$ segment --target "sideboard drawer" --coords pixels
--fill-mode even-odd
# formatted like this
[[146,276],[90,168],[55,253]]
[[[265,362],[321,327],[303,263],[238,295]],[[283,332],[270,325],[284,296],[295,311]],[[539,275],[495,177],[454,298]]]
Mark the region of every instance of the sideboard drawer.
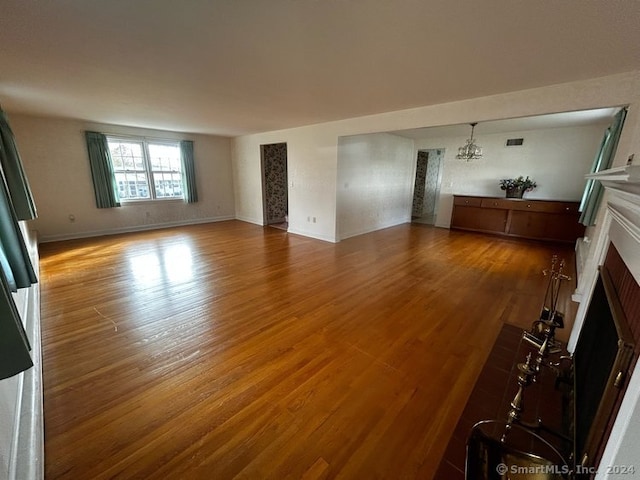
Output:
[[525,199],[521,200],[513,200],[511,208],[512,210],[523,211],[528,211],[559,214],[576,214],[578,211],[578,203],[574,202],[551,201],[537,200],[528,200]]
[[478,197],[459,196],[455,196],[454,199],[454,203],[455,205],[464,206],[469,206],[480,207],[481,205],[482,199]]
[[509,210],[513,208],[513,201],[504,199],[496,198],[481,198],[481,206],[484,208],[492,208],[505,209]]
[[550,213],[555,213],[556,209],[552,202],[540,201],[514,200],[511,209],[517,211],[545,212]]

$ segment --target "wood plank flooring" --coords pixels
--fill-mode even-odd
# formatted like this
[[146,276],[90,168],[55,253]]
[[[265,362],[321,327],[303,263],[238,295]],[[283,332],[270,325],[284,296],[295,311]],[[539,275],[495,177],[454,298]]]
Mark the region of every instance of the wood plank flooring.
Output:
[[46,479],[217,479],[432,478],[481,368],[504,321],[527,327],[539,313],[547,280],[541,274],[555,252],[573,263],[572,247],[518,241],[407,224],[331,244],[237,221],[48,244],[40,246],[45,403]]

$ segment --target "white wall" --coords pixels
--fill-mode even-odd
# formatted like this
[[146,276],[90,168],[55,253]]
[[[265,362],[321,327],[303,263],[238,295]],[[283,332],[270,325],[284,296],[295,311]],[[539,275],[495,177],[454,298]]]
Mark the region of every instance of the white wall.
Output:
[[[640,107],[640,71],[607,77],[424,107],[314,125],[235,138],[233,154],[237,217],[262,224],[260,173],[260,143],[287,142],[289,150],[290,231],[332,241],[338,241],[336,228],[337,158],[338,137],[345,136],[435,126],[501,119],[630,104],[632,110]],[[310,224],[305,220],[309,215],[318,217],[318,224]],[[635,143],[640,144],[640,137]]]
[[[462,194],[503,197],[506,193],[500,189],[498,179],[521,176],[529,176],[537,182],[538,188],[525,194],[525,198],[580,201],[585,184],[584,176],[590,170],[607,125],[597,126],[570,127],[503,133],[505,134],[476,135],[476,142],[483,147],[483,158],[469,162],[455,159],[458,147],[464,144],[467,137],[452,137],[416,140],[416,149],[439,148],[445,150],[445,158],[442,183],[436,225],[449,228],[454,194]],[[524,138],[523,147],[505,147],[507,138]]]
[[413,140],[385,133],[343,137],[338,142],[337,195],[337,220],[338,238],[342,239],[399,224],[409,222],[411,218],[411,206],[416,164]]
[[[33,221],[31,227],[37,230],[41,241],[53,240],[191,223],[205,222],[234,218],[233,182],[231,168],[231,142],[229,138],[168,132],[89,123],[75,120],[44,118],[10,114],[9,118],[30,184],[38,212],[38,219]],[[194,152],[199,199],[197,203],[189,204],[176,200],[126,204],[119,208],[101,209],[96,208],[84,134],[85,129],[106,133],[194,141]],[[68,220],[71,213],[75,218],[75,223]]]
[[[283,132],[279,131],[234,138],[233,143],[233,168],[236,214],[237,219],[263,225],[260,145],[281,142],[287,142],[289,224],[289,232],[329,241],[336,241],[336,183],[337,161],[337,137],[322,128],[318,129],[303,127]],[[306,220],[316,217],[316,223]]]

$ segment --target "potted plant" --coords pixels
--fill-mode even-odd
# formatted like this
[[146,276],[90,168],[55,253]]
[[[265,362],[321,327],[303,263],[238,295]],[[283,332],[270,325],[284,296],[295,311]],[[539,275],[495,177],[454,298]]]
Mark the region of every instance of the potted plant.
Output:
[[537,187],[536,182],[527,177],[520,176],[516,178],[507,179],[503,179],[499,181],[501,189],[506,191],[506,198],[522,198],[525,192],[530,191]]

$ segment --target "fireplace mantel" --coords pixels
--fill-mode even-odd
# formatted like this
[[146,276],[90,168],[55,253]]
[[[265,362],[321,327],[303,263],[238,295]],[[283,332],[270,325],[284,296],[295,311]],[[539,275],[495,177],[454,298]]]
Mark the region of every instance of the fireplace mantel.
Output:
[[[640,165],[631,165],[622,167],[614,168],[585,176],[589,178],[600,181],[604,186],[607,192],[607,209],[600,237],[607,242],[600,242],[603,250],[607,248],[609,241],[615,244],[637,282],[640,283]],[[601,261],[605,252],[595,252]]]
[[593,174],[586,175],[586,178],[600,181],[608,190],[612,190],[620,193],[625,196],[629,196],[640,201],[640,165],[630,165],[619,167],[606,170]]
[[[567,349],[572,351],[575,347],[597,276],[598,267],[603,263],[610,244],[613,244],[636,281],[640,284],[640,165],[629,165],[606,170],[585,177],[600,181],[605,188],[606,193],[603,199],[606,203],[603,213],[599,218],[583,273],[583,278],[578,279],[583,286],[580,303]],[[637,454],[636,443],[640,430],[636,427],[640,414],[640,362],[638,362],[630,379],[627,390],[611,432],[610,440],[603,454],[601,465],[614,465],[635,458]],[[597,480],[611,477],[605,474],[596,475]]]
[[620,254],[636,281],[640,284],[640,165],[629,165],[618,167],[587,175],[586,178],[597,180],[601,182],[605,188],[606,209],[597,226],[594,239],[589,248],[588,256],[578,278],[578,290],[573,298],[580,302],[568,346],[569,352],[574,350],[590,297],[594,287],[598,273],[598,268],[604,261],[610,243],[615,244]]

